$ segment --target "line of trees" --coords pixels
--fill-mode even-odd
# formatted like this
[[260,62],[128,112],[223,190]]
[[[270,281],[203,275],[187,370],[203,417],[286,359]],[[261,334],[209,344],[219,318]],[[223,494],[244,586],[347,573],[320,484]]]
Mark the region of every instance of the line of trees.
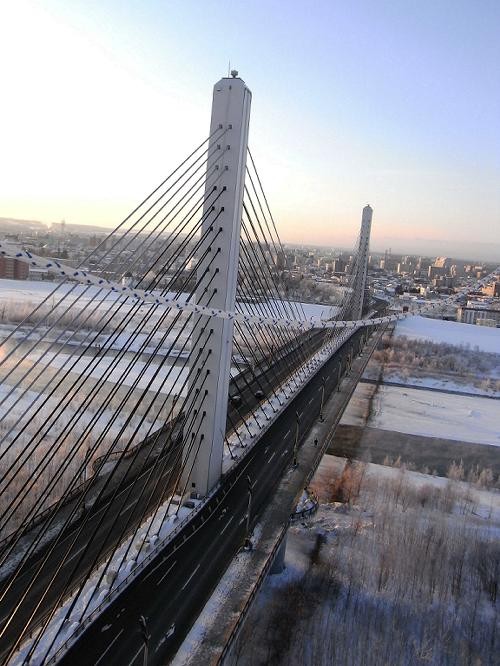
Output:
[[[318,550],[317,539],[309,539],[312,556],[307,570],[284,579],[281,585],[273,579],[248,619],[234,654],[234,662],[239,666],[301,664],[305,666],[388,666],[436,664],[447,666],[496,665],[500,648],[498,587],[500,575],[500,544],[497,537],[498,515],[478,515],[478,497],[473,489],[452,478],[443,484],[409,484],[408,473],[401,468],[392,479],[365,475],[362,464],[355,464],[330,486],[331,498],[343,497],[344,504],[330,504],[315,518],[317,531],[323,533],[323,543]],[[492,493],[492,505],[497,496]]]

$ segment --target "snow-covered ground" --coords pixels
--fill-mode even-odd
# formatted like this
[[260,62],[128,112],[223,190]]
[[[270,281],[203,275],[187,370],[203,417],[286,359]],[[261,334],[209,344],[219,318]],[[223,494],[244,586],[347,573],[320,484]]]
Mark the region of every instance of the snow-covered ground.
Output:
[[[380,385],[374,396],[371,412],[366,425],[411,434],[445,438],[454,440],[488,444],[500,446],[500,405],[498,401],[479,397],[460,396],[414,389]],[[359,425],[358,419],[351,417],[348,409],[341,422],[347,425]]]
[[413,316],[397,322],[395,335],[404,335],[411,339],[420,339],[435,342],[443,342],[458,346],[468,346],[472,349],[477,348],[482,351],[500,354],[500,328],[493,328],[442,320],[431,319],[418,316]]
[[231,655],[240,666],[304,664],[319,666],[342,666],[358,664],[443,664],[464,666],[468,663],[497,663],[498,601],[493,601],[485,580],[496,580],[494,560],[500,525],[500,494],[471,487],[464,483],[372,464],[360,465],[357,470],[361,483],[352,501],[342,504],[334,500],[336,484],[343,478],[344,460],[325,455],[311,485],[323,504],[312,519],[289,528],[284,573],[267,577],[252,607]]
[[[95,286],[86,287],[82,285],[73,283],[58,283],[47,281],[16,280],[0,279],[0,303],[23,303],[30,302],[37,304],[47,297],[49,304],[57,303],[64,295],[68,294],[63,304],[80,297],[80,301],[87,301],[96,297],[100,290]],[[310,303],[292,303],[287,310],[308,317],[331,317],[337,311],[335,307]],[[102,294],[98,297],[105,296],[105,301],[116,301],[120,299],[120,295],[115,292],[102,290]],[[239,305],[239,309],[244,312],[252,313],[254,305],[243,303]],[[177,299],[182,301],[188,294],[180,294]],[[166,293],[165,298],[174,297],[174,293]],[[270,300],[269,305],[274,307],[276,303]],[[55,293],[51,295],[55,289]]]
[[166,364],[160,369],[157,364],[151,364],[146,367],[146,363],[141,361],[135,361],[133,368],[127,372],[127,368],[130,363],[129,359],[118,360],[112,356],[104,356],[97,365],[90,366],[90,361],[88,357],[83,357],[75,362],[74,357],[59,353],[50,358],[49,364],[57,368],[63,367],[81,375],[90,376],[98,380],[105,376],[107,381],[129,386],[135,385],[136,389],[143,390],[147,389],[167,394],[175,390],[183,397],[186,393],[186,387],[183,387],[189,370],[181,366]]

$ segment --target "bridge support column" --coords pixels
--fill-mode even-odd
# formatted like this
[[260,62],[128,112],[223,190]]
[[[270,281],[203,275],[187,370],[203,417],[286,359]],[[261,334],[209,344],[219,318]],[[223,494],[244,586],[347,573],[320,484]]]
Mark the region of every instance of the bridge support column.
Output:
[[274,558],[273,563],[270,569],[270,574],[273,575],[282,573],[286,567],[285,564],[285,560],[287,540],[287,533],[286,533]]
[[[196,303],[234,312],[238,271],[240,235],[251,100],[251,92],[234,71],[233,78],[224,78],[214,85],[207,169],[206,196],[201,234],[207,238],[199,251],[199,257],[206,256],[208,247],[211,264],[208,270],[201,263],[197,277]],[[191,432],[184,443],[183,460],[183,489],[186,494],[206,495],[217,483],[221,476],[227,413],[233,334],[233,321],[203,316],[193,328],[191,339],[198,342],[191,350],[191,358],[196,360],[197,369],[190,384],[190,392],[195,395],[195,414]],[[216,197],[210,196],[217,187]]]

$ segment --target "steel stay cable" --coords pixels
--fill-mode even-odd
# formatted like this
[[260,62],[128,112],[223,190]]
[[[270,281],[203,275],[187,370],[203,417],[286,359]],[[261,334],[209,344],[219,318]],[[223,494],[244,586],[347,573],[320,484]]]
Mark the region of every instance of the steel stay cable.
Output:
[[[265,333],[263,333],[265,338],[267,335],[271,338],[272,342],[270,346],[271,350],[275,346],[280,350],[285,350],[287,353],[281,355],[284,357],[290,353],[294,353],[292,349],[288,351],[288,345],[293,344],[290,340],[286,339],[283,342],[283,337],[282,332],[278,329],[273,333],[272,327],[266,325],[262,325],[261,330]],[[244,265],[241,266],[243,274],[247,273]],[[277,342],[276,338],[282,342],[281,346]],[[249,330],[252,330],[252,327],[249,327]],[[273,335],[275,336],[273,339]]]
[[[109,368],[109,374],[111,374],[114,369],[113,365],[112,367],[111,365]],[[116,364],[119,360],[119,359],[118,357],[115,361],[115,366]],[[105,378],[107,377],[103,378],[104,382],[107,378]]]
[[[33,350],[56,326],[59,321],[65,317],[67,313],[71,308],[75,308],[76,304],[83,296],[87,292],[91,285],[88,285],[83,292],[77,296],[77,298],[67,305],[66,309],[48,330],[43,333],[38,339],[34,340],[31,349],[28,350],[23,358],[26,358]],[[139,256],[134,256],[134,261],[136,262],[140,260],[151,246],[158,238],[164,230],[158,233],[157,237],[150,242],[149,246],[144,245],[142,252]],[[3,359],[0,359],[0,366],[7,361],[20,346],[25,343],[23,338]],[[176,232],[179,226],[186,218],[193,219],[189,217],[193,209],[192,208],[172,232],[170,235],[172,237]],[[203,183],[199,183],[206,177],[202,175],[191,189],[197,185],[195,192],[203,187]],[[38,322],[28,335],[32,335],[33,333],[50,314],[50,311],[45,317]],[[75,284],[66,295],[64,295],[58,303],[56,307],[58,307],[67,296],[76,288],[77,284]],[[163,223],[170,214],[171,210],[160,222],[157,226],[154,231],[158,228],[159,225]],[[63,330],[56,339],[56,343],[65,335]],[[207,178],[211,177],[216,170],[214,168],[211,174],[207,174]],[[182,210],[189,202],[189,200],[183,204],[180,210]],[[4,381],[9,377],[11,373],[8,373],[3,380]],[[205,200],[205,195],[203,195],[199,201]],[[31,315],[39,309],[35,308]],[[220,177],[213,182],[218,182]],[[194,197],[194,193],[190,198]],[[124,251],[125,247],[121,249]],[[185,224],[183,228],[185,228]]]
[[[210,243],[199,258],[200,264],[212,251],[211,245],[222,232],[222,227],[219,227],[219,229],[215,235],[210,241]],[[214,231],[213,225],[221,213],[220,210],[213,222],[211,227],[207,228],[197,244],[197,250],[201,247],[210,234]],[[207,268],[197,280],[197,281],[186,301],[189,302],[194,295],[201,281],[205,276],[207,272]],[[188,284],[191,277],[199,272],[199,266],[195,265],[189,273],[184,284]],[[220,253],[220,247],[214,254],[212,259],[209,263],[209,267],[214,259]],[[176,294],[176,298],[183,292],[179,289]]]
[[[262,256],[262,260],[260,263],[255,251],[254,244],[252,244],[252,250],[256,258],[257,263],[261,266],[263,266],[269,270],[267,262],[267,258],[258,235],[252,218],[244,201],[243,204],[243,209],[254,236],[255,241],[254,242],[258,247]],[[286,310],[285,302],[282,298],[279,292],[279,289],[271,272],[269,271],[269,280],[267,273],[263,272],[262,274],[264,278],[265,282],[269,289],[269,293],[273,294],[273,286],[275,291],[276,305],[279,312],[282,306],[282,311],[285,316],[289,316]],[[292,310],[292,318],[296,318],[294,316]],[[248,238],[250,235],[247,230]],[[245,229],[246,227],[246,223],[244,223]]]
[[[122,482],[115,490],[106,510],[102,515],[100,520],[89,539],[86,547],[75,564],[72,573],[68,576],[66,586],[61,592],[57,601],[53,606],[53,610],[41,631],[40,636],[44,631],[62,600],[67,595],[67,591],[71,586],[71,582],[82,564],[88,548],[97,534],[105,518],[107,511],[113,504],[115,499],[121,492],[123,483],[123,479]],[[71,614],[86,583],[93,574],[101,556],[103,546],[101,546],[88,570],[88,575],[79,584],[79,590],[76,595],[65,614],[65,618],[61,623],[52,643],[55,641],[64,622]],[[99,587],[106,572],[107,568],[117,549],[122,544],[128,523],[124,527],[117,541],[117,545],[112,551],[96,585],[94,590],[80,616],[83,617],[94,596],[95,592]],[[147,458],[144,462],[134,483],[129,485],[129,488],[125,490],[121,506],[120,514],[128,501],[137,481],[142,475],[147,463]],[[106,543],[114,526],[111,525],[102,543]],[[144,512],[135,531],[137,532],[144,520]],[[124,479],[126,479],[128,472],[132,467],[135,461],[134,459],[129,465],[129,469],[125,474]],[[37,646],[32,646],[31,651],[35,650]],[[199,356],[203,353],[203,349],[200,349]],[[48,655],[52,646],[52,644],[47,651]],[[143,489],[147,486],[144,483]],[[152,451],[152,447],[147,455]]]
[[[271,280],[275,287],[278,300],[283,303],[283,309],[286,315],[293,318],[297,315],[300,320],[300,314],[298,306],[296,304],[296,312],[295,312],[290,302],[282,297],[280,293],[279,286],[276,282],[275,278],[268,265],[266,256],[256,229],[253,224],[247,209],[246,212],[256,239],[260,246],[266,268],[268,268]],[[256,221],[262,235],[263,241],[268,250],[269,256],[275,266],[270,247],[261,223],[260,218],[256,209],[252,198],[248,189],[245,184],[245,191]],[[305,319],[305,312],[301,303],[302,315]]]
[[[271,212],[269,204],[255,163],[251,151],[249,147],[247,147],[247,152],[250,158],[250,161],[252,166],[269,215],[271,220],[280,250],[284,253],[284,249],[279,236],[274,218]],[[275,246],[269,223],[265,214],[258,194],[252,178],[250,170],[247,164],[247,170],[251,184],[260,207],[265,223],[274,246]],[[304,309],[302,303],[300,303],[300,309],[304,318],[306,318]],[[295,305],[298,314],[299,312],[299,307]]]
[[[96,253],[97,249],[107,242],[121,227],[124,223],[128,221],[135,212],[145,203],[181,168],[186,164],[186,162],[219,130],[217,130],[206,140],[168,176],[137,208],[131,213],[95,248],[78,264],[77,268],[85,263]],[[67,282],[67,276],[63,281],[56,286],[53,291],[46,296],[32,312],[29,316],[31,316],[41,308],[49,298],[53,296],[63,283]],[[21,321],[7,337],[0,341],[0,346],[6,343],[27,320],[25,317],[25,320]],[[142,219],[148,210],[120,237],[120,243]],[[110,248],[108,248],[102,258],[107,257],[116,245],[116,243]],[[173,187],[177,184],[178,180],[173,183],[162,197],[166,195],[170,190]],[[58,304],[58,305],[67,297],[66,293]],[[43,320],[41,320],[33,330],[36,330]],[[188,168],[183,175],[188,172]]]
[[[100,442],[102,442],[107,433],[110,429],[112,424],[117,417],[119,412],[121,411],[121,406],[115,414],[115,418],[109,422],[104,431],[102,432],[96,445],[98,447]],[[54,476],[48,489],[47,492],[50,492],[57,482],[63,471],[68,466],[69,462],[62,467],[59,473]],[[55,456],[57,451],[53,451],[50,457],[47,459],[45,464],[39,475],[40,476],[43,471],[48,465]],[[144,366],[136,383],[137,383],[142,376],[143,372],[148,368],[155,354],[153,354],[148,361]],[[31,484],[28,488],[24,489],[24,497],[29,493],[30,489],[36,482],[37,478],[31,480]],[[100,413],[94,417],[94,423],[97,423],[101,415],[104,411],[104,406]],[[168,356],[165,356],[163,362],[157,367],[161,368],[166,360]],[[94,426],[90,423],[87,427],[88,431]],[[178,335],[176,339],[172,345],[174,346],[179,336]],[[131,393],[134,387],[134,386],[128,391]],[[18,507],[22,500],[19,500],[17,505]],[[79,446],[77,450],[75,446],[76,453],[79,451]],[[157,327],[158,329],[161,322],[161,320]],[[154,330],[150,336],[154,335]],[[162,345],[165,335],[161,342]],[[150,341],[148,339],[145,344]],[[80,476],[79,472],[76,476]],[[17,507],[14,507],[14,511],[15,511]],[[184,327],[180,330],[183,331]],[[121,436],[120,433],[117,437]],[[127,375],[130,370],[127,371]],[[83,434],[86,436],[86,433]]]
[[[47,626],[43,627],[39,634],[36,638],[34,642],[34,645],[30,648],[30,652],[34,649],[36,649],[36,645],[43,636],[43,632],[46,627]],[[54,608],[50,615],[51,616],[47,619],[50,621],[50,620],[57,608]],[[62,622],[56,633],[56,637],[58,635],[62,627]],[[19,638],[17,644],[13,649],[14,652],[19,642],[23,638]],[[84,584],[88,581],[89,576],[86,576]],[[47,651],[44,659],[46,658],[49,652]],[[92,594],[91,599],[93,596]]]
[[[106,460],[105,461],[104,459],[102,464],[105,464]],[[174,346],[175,342],[175,340],[173,344]],[[86,496],[86,493],[85,494]]]
[[[174,187],[180,183],[179,187],[175,191],[161,206],[144,224],[140,230],[136,232],[135,237],[128,241],[127,245],[121,249],[121,252],[129,248],[133,241],[137,239],[154,219],[163,211],[168,204],[172,202],[179,193],[188,185],[189,181],[203,169],[212,155],[218,150],[214,148],[211,153],[209,148],[193,163],[171,186]],[[205,180],[206,174],[202,173],[195,182],[190,185],[189,188],[164,216],[160,220],[153,229],[148,232],[145,240],[149,240],[153,233],[157,232],[159,227],[168,217],[172,216],[176,208],[182,203],[186,196],[191,195],[193,190],[197,191],[199,183]],[[181,180],[206,153],[206,157],[182,183]],[[162,196],[140,217],[141,222],[148,213],[152,211],[155,205],[161,201]],[[122,238],[118,238],[113,248],[122,243]],[[116,260],[113,258],[107,265],[103,267],[103,270],[111,265]]]
[[[273,341],[270,345],[266,338],[267,327],[262,327],[264,332],[262,336],[262,341],[267,347],[268,354],[262,353],[262,358],[258,360],[252,345],[250,345],[246,342],[248,348],[254,356],[254,363],[260,367],[265,363],[268,364],[276,379],[278,378],[277,374],[274,368],[274,351],[278,352],[278,361],[280,348],[277,344],[275,348],[276,340]],[[253,327],[245,327],[255,344],[256,348],[260,349],[261,346],[253,329]],[[242,338],[245,335],[242,326],[239,322],[235,322],[235,328]],[[273,383],[267,380],[272,387]],[[279,399],[273,388],[276,397]],[[276,384],[279,385],[279,380]],[[247,356],[243,354],[244,357]]]
[[[293,337],[291,333],[287,331],[283,332],[279,329],[277,335],[286,341],[293,347],[295,342],[296,338]],[[253,251],[256,262],[258,261],[249,236],[248,231],[245,224],[242,219],[242,228],[246,237],[251,250]],[[251,265],[251,256],[244,243],[241,245],[243,253],[247,258],[248,261]],[[255,278],[256,282],[260,285],[262,290],[266,293],[261,282],[259,273],[254,269]],[[263,307],[265,311],[269,311],[268,308],[273,307],[268,303],[263,301]],[[298,353],[298,357],[300,360],[300,353]],[[292,353],[295,355],[295,352]]]
[[[28,390],[30,389],[33,384],[40,376],[43,372],[43,369],[39,374],[25,390],[23,394]],[[48,387],[53,379],[52,377],[51,379],[45,386],[40,393],[40,398],[43,393]],[[79,356],[78,355],[78,360],[80,360],[85,353],[86,349],[82,349],[82,350]],[[72,359],[69,355],[66,361],[60,369],[61,370],[66,364],[68,362]],[[108,309],[108,313],[112,310],[115,305],[113,302]],[[43,406],[47,401],[45,400],[39,408],[40,410]],[[94,336],[94,337],[91,343],[92,344],[98,336]],[[87,339],[92,332],[89,332],[84,341]],[[96,364],[95,367],[100,363],[100,359],[98,359]],[[19,422],[19,419],[13,427],[15,428]],[[100,334],[104,328],[103,326],[99,332],[99,334]],[[208,211],[207,216],[208,218],[208,215],[213,211]],[[76,365],[77,361],[76,360],[72,367]],[[203,217],[200,224],[200,226],[203,222]],[[12,394],[12,389],[11,391],[8,395]],[[95,310],[91,313],[93,314],[96,310]],[[0,460],[2,456],[0,453]],[[26,413],[26,409],[25,412],[22,416]],[[112,317],[114,320],[114,315]],[[56,375],[56,377],[58,373],[57,371]],[[21,396],[18,396],[18,400],[19,398]],[[168,289],[169,285],[167,285]],[[109,323],[109,319],[107,323]],[[49,347],[50,351],[51,347]],[[189,254],[188,257],[189,259]],[[130,322],[130,317],[129,320]],[[12,387],[15,388],[17,387]],[[32,406],[31,404],[30,407]]]
[[[279,250],[271,232],[269,224],[259,196],[254,183],[250,169],[247,167],[247,173],[256,199],[267,228],[273,247],[276,253],[281,252],[284,254],[284,250],[278,235]],[[270,251],[269,243],[265,237],[265,233],[260,222],[259,216],[255,208],[251,194],[247,187],[245,185],[245,192],[254,212],[263,237],[266,241],[266,245]],[[300,312],[296,301],[293,301],[297,313],[300,318]],[[305,319],[305,312],[301,302],[299,304],[302,311],[302,315]],[[277,267],[276,262],[272,259],[274,267]],[[290,307],[293,310],[292,302],[289,301]]]
[[[263,332],[264,341],[266,341],[268,334],[272,341],[269,347],[270,351],[275,347],[279,350],[287,349],[287,345],[289,344],[289,341],[285,341],[281,346],[277,342],[276,337],[283,342],[283,339],[280,331],[274,332],[275,338],[272,337],[273,333],[270,332],[274,330],[271,327],[263,325],[261,329]],[[252,326],[247,328],[254,335]],[[245,273],[246,268],[242,265],[242,272]],[[283,358],[288,354],[282,354]],[[237,323],[239,324],[239,322],[234,322]]]
[[[95,501],[95,504],[98,504],[99,500],[99,499],[103,494],[105,490],[113,475],[114,469],[113,471],[108,478],[104,486],[101,490],[98,497]],[[39,568],[39,572],[40,571],[43,565],[52,551],[54,547],[55,544],[54,544],[47,555],[42,563]],[[77,533],[77,537],[78,536],[85,525],[88,517],[86,518],[85,518],[80,528]],[[70,548],[74,545],[74,541],[70,546],[69,548]],[[24,595],[23,596],[23,600],[27,592],[26,590]],[[21,600],[20,604],[23,601]],[[31,583],[30,586],[28,587],[31,587]],[[3,634],[3,629],[2,632]]]
[[[240,244],[242,255],[247,261],[241,263],[241,270],[250,285],[253,281],[257,282],[264,294],[268,293],[268,289],[263,284],[261,280],[258,268],[253,262],[250,254],[247,245],[251,246],[251,242],[246,225],[242,221],[242,229],[247,239],[247,243],[243,242]],[[264,295],[264,300],[261,299],[262,312],[276,318],[276,313],[272,311],[273,305],[273,300],[270,304]],[[287,341],[287,334],[280,330],[279,329],[275,334],[283,340],[284,337]],[[249,307],[253,308],[254,312],[256,308],[256,303],[252,303],[252,299],[249,299]],[[249,273],[250,266],[252,267],[253,273],[253,278]],[[288,337],[288,342],[291,342],[292,338],[290,333]],[[279,317],[279,312],[277,316]]]
[[[155,332],[159,327],[163,319],[156,325],[156,329],[152,331],[150,335],[143,344],[143,348],[147,345],[149,341],[153,336]],[[105,408],[105,406],[101,406],[100,412],[93,417],[94,423],[97,423]],[[106,433],[111,425],[118,416],[119,410],[115,414],[115,416],[108,426],[104,433]],[[46,462],[44,469],[50,462],[55,455],[57,451],[53,451],[52,455]],[[92,424],[88,424],[85,430],[90,430],[93,426]],[[57,481],[58,477],[56,475],[51,483],[53,484]],[[129,364],[129,368],[126,375],[130,372],[131,366],[135,362],[131,362],[131,364]],[[110,375],[113,370],[114,370],[114,366],[110,366],[109,371]],[[145,367],[148,367],[153,357],[151,356],[148,362]],[[116,357],[115,364],[116,365],[120,359],[119,357]],[[175,320],[171,326],[168,330],[170,331],[175,324]],[[109,404],[109,400],[113,398],[108,396],[107,403],[105,404]],[[103,437],[101,436],[98,441],[97,446],[101,440],[102,442]],[[30,488],[25,489],[25,495],[28,493]],[[32,480],[32,485],[36,482],[36,478]],[[86,432],[84,430],[84,436],[86,436]],[[166,312],[164,316],[168,316]],[[64,438],[66,440],[67,433]],[[177,336],[176,340],[179,338]]]
[[[210,212],[213,212],[215,203],[218,201],[224,190],[220,189],[218,196],[212,201],[212,208],[202,216],[197,227],[195,227],[188,233],[183,241],[179,245],[170,259],[167,270],[168,271],[175,261],[175,258],[181,256],[184,249],[196,232],[195,229],[199,229],[207,218]],[[158,261],[170,248],[172,244],[179,236],[172,237],[172,239],[164,249],[159,257],[156,261]],[[217,186],[214,183],[211,194],[207,195],[202,200],[202,204],[208,204],[208,198],[217,190]],[[185,228],[185,227],[192,218],[191,216],[178,233],[180,234]],[[213,182],[218,182],[219,178]],[[191,251],[191,256],[193,256],[193,252]]]
[[[165,455],[163,467],[160,467],[160,471],[157,471],[158,461],[155,461],[154,465],[150,467],[147,481],[153,476],[153,472],[156,476],[156,483],[152,489],[146,506],[149,507],[150,502],[156,491],[157,486],[164,473],[166,465],[168,461]],[[189,358],[189,371],[186,376],[183,383],[178,392],[178,396],[182,395],[185,388],[191,380],[191,375],[195,369],[199,359],[204,350],[204,346],[198,352],[194,362]],[[189,400],[193,401],[186,413],[197,412],[193,410],[194,404],[197,399],[197,394],[192,396],[191,396],[188,390],[181,405],[177,412],[178,415],[185,414],[185,409]],[[183,430],[183,440],[191,431],[196,414],[193,414],[191,422],[186,431]],[[196,341],[192,346],[196,347],[208,324],[201,328]],[[172,470],[175,469],[175,466],[179,458],[182,454],[182,447],[178,447],[178,449]],[[144,520],[144,514],[143,514],[135,531],[135,535]],[[143,493],[147,486],[147,482],[143,486],[139,499],[141,499]],[[171,412],[172,412],[179,398],[178,398],[172,403]],[[131,541],[126,551],[122,560],[126,557],[129,552]],[[196,371],[198,377],[204,366],[203,364],[202,368],[197,368]],[[166,487],[170,485],[171,474],[167,480]],[[195,328],[199,323],[201,318],[200,316],[194,326]],[[207,339],[208,340],[212,334],[209,332]],[[149,528],[148,531],[144,538],[146,538],[149,532]],[[187,343],[187,340],[184,344],[184,347]],[[118,543],[121,541],[118,538]]]
[[[280,347],[276,340],[272,338],[269,332],[270,327],[262,326],[261,331],[263,331],[262,335],[263,337],[263,343],[267,345],[269,356],[272,356],[276,348],[277,352],[284,347]],[[246,327],[250,334],[253,338],[257,347],[260,347],[255,333],[252,326],[248,326],[250,327]],[[242,331],[242,326],[239,322],[235,322],[237,330]],[[268,334],[272,341],[270,344],[267,339]],[[281,337],[278,331],[277,338]],[[269,360],[264,356],[263,360]],[[243,272],[245,272],[245,268],[243,267]],[[252,310],[252,304],[248,304],[251,306]]]
[[[60,468],[60,472],[63,472],[70,463],[70,455],[77,453],[80,448],[80,440],[77,440],[73,446],[73,447],[66,459],[65,464]],[[81,474],[84,463],[82,463],[78,471],[75,475],[72,482],[70,482],[66,492],[69,494],[71,491],[72,485],[74,485],[75,479],[77,479]],[[79,411],[82,411],[86,408],[85,401],[75,413],[72,418],[72,420],[77,419],[78,421],[78,415]],[[55,481],[59,478],[57,476],[52,478],[51,484],[46,488],[45,492],[51,489],[51,486],[53,486]],[[91,449],[93,454],[97,450],[99,443],[95,443]],[[94,420],[98,420],[102,414],[102,410],[95,418]],[[87,396],[87,401],[92,397],[92,393]],[[64,430],[60,435],[63,435],[65,439],[68,434],[64,435]],[[62,501],[65,496],[64,492],[60,499]],[[109,395],[109,400],[113,399],[113,395]],[[120,360],[117,356],[115,363],[116,363]],[[18,541],[11,545],[12,549]],[[25,519],[26,520],[30,518],[29,514]],[[33,507],[33,511],[37,511],[35,507]],[[73,386],[77,383],[75,382]],[[54,454],[58,451],[55,451],[54,453]],[[49,460],[47,463],[51,461]]]
[[[236,476],[235,480],[231,483],[230,487],[233,487],[242,477],[246,472],[249,465],[253,462],[254,458],[257,453],[257,448],[253,447],[248,453],[242,461],[240,465],[238,465],[235,471]],[[201,528],[205,526],[206,522],[213,518],[216,512],[210,511],[207,517],[200,526],[196,527],[187,537],[188,539],[194,536]],[[59,655],[61,648],[60,648],[55,656]],[[174,553],[170,553],[169,557],[172,557]],[[54,658],[52,656],[52,661]]]
[[[120,357],[119,356],[116,360],[115,358],[115,363],[117,363],[120,359]],[[127,348],[126,346],[122,351],[125,352]],[[148,341],[146,339],[145,344],[146,346]],[[133,338],[134,340],[136,336],[135,335],[132,339],[133,342]]]
[[[96,251],[112,237],[139,209],[167,183],[192,157],[223,128],[219,127],[206,139],[184,160],[161,182],[135,209],[102,241],[97,246],[82,262],[87,262],[90,257],[94,255]],[[124,235],[125,236],[133,229],[135,225],[139,223],[144,215],[148,213],[150,209],[136,221],[132,227],[127,229]],[[175,181],[162,196],[166,196],[167,192],[179,181]],[[203,154],[208,153],[209,148],[207,148]],[[221,136],[225,134],[224,130]],[[121,242],[123,237],[119,238]],[[198,162],[198,158],[194,163]],[[110,249],[114,249],[115,245]]]
[[[35,369],[38,364],[49,352],[66,333],[62,330],[59,335],[50,345],[43,353],[40,358],[36,361],[22,377],[0,401],[0,407],[5,401],[26,377]],[[40,342],[42,338],[33,342],[32,348],[27,351],[24,355],[18,362],[19,363],[23,361],[33,350],[36,346]],[[90,302],[96,299],[100,294],[102,292],[106,293],[106,290],[100,289],[96,296],[92,298]],[[6,381],[10,375],[15,370],[15,366],[3,379],[3,381]],[[26,388],[25,388],[22,395],[24,395],[29,389],[33,383]],[[58,356],[63,350],[59,350],[55,355],[54,358]],[[114,307],[115,303],[111,303],[108,310]],[[58,321],[67,314],[63,312]],[[75,334],[76,336],[77,331],[75,331],[70,337],[70,340]],[[8,414],[6,413],[4,417],[0,417],[0,421]],[[85,293],[89,287],[87,287],[83,293]],[[82,311],[80,311],[79,314],[80,317]],[[85,310],[87,305],[82,309]],[[96,310],[94,308],[93,314]],[[21,342],[18,346],[23,343]],[[54,325],[50,330],[56,325]]]
[[[186,462],[189,458],[191,451],[190,446],[184,456],[185,450],[184,446],[179,446],[175,452],[174,464],[172,465],[166,486],[169,487],[172,481],[172,477],[179,461],[184,457]],[[162,529],[165,518],[169,513],[173,498],[176,496],[179,480],[185,468],[185,461],[176,477],[178,477],[173,487],[173,491],[169,493],[170,498],[167,506],[167,510],[159,528],[158,533]],[[152,517],[138,553],[139,554],[146,540],[149,536],[150,530],[161,506],[164,501],[164,495],[161,495],[158,500],[154,511],[150,514]],[[206,391],[196,410],[190,409],[193,413],[190,424],[185,433],[183,432],[182,443],[192,434],[192,429],[200,409],[203,405],[206,395]],[[198,399],[199,393],[203,388],[208,375],[206,372],[205,377],[198,388],[194,393],[192,397],[192,407]],[[167,462],[166,459],[159,474],[156,474],[156,482],[150,494],[151,499],[163,474]],[[196,368],[196,376],[193,384],[197,382],[205,364],[200,368]],[[183,413],[183,410],[190,396],[186,395],[184,402],[178,413]],[[202,419],[201,418],[197,432],[201,426]],[[180,507],[180,503],[176,511],[177,516]],[[189,376],[194,368],[194,364],[193,367],[189,372]],[[190,378],[188,375],[185,384]]]
[[[261,192],[270,218],[272,223],[277,240],[281,250],[283,253],[283,246],[277,230],[277,226],[273,216],[257,169],[253,156],[249,147],[247,147],[247,151]],[[250,173],[249,174],[249,178],[257,198],[259,202],[259,206],[262,208],[259,198]],[[263,212],[263,216],[271,238],[273,237],[267,220],[267,216]],[[301,307],[304,318],[305,316],[305,312],[301,303]]]
[[[105,459],[102,464],[104,465],[106,461]],[[82,471],[80,470],[77,472],[79,473]],[[172,344],[175,344],[175,340],[174,343]]]
[[[263,286],[259,269],[260,265],[255,251],[254,244],[252,241],[244,220],[242,220],[242,228],[247,240],[247,244],[242,243],[242,247],[243,253],[246,257],[249,265],[254,266],[253,270],[256,280],[260,287],[263,293],[272,294],[272,291],[265,275],[263,277],[267,287]],[[273,310],[279,301],[270,301],[264,300],[262,304],[263,310],[268,312]],[[278,335],[282,338],[288,339],[289,342],[295,339],[290,332],[285,332],[279,331]],[[255,264],[253,264],[250,252],[251,251],[255,259]],[[277,317],[279,318],[281,314],[278,309]],[[247,249],[246,245],[250,246],[250,250]]]
[[[277,381],[278,377],[273,364],[269,364],[268,368],[265,371],[262,367],[264,362],[268,363],[268,359],[265,355],[259,359],[258,358],[254,350],[252,345],[248,345],[247,339],[244,335],[243,331],[238,330],[239,335],[243,338],[250,352],[250,354],[253,358],[253,363],[250,368],[255,380],[258,384],[260,389],[264,392],[264,388],[256,374],[254,368],[259,368],[267,383],[271,388],[272,393],[274,393],[274,397],[280,402],[279,397],[275,390],[275,386],[279,386],[277,382],[276,384],[268,379],[267,372],[270,369]],[[235,336],[234,342],[238,352],[243,358],[247,358],[247,355],[244,355],[238,342]],[[239,324],[235,322],[235,328],[239,329]],[[256,344],[258,340],[254,339]]]

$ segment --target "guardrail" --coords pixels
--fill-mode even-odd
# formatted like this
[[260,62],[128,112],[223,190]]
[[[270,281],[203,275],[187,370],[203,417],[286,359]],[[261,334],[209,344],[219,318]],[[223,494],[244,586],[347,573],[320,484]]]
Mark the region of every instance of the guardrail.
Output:
[[288,528],[288,523],[282,529],[275,544],[272,549],[257,579],[254,584],[250,593],[235,623],[232,628],[228,638],[216,664],[222,666],[224,661],[228,654],[239,632],[249,610],[261,586],[271,567],[277,553],[286,535]]
[[[57,663],[58,659],[74,644],[92,621],[118,596],[119,592],[137,576],[179,533],[189,523],[195,520],[196,516],[213,501],[220,503],[221,498],[217,496],[220,491],[225,495],[237,480],[230,481],[226,489],[225,486],[231,473],[236,470],[233,466],[221,479],[217,485],[209,493],[185,518],[180,521],[176,528],[167,534],[133,569],[116,587],[112,587],[106,597],[79,625],[67,640],[59,646],[56,652],[46,662],[47,666]],[[276,552],[280,545],[288,528],[289,521],[283,529],[260,576],[252,597],[247,600],[248,608],[255,596],[263,579],[269,570]],[[248,455],[260,438],[280,415],[284,408],[283,405],[263,426],[257,438],[248,446],[243,457],[240,462]],[[347,335],[339,340],[335,348],[328,351],[328,358],[334,355],[354,332],[349,330]],[[309,363],[314,366],[300,390],[304,388],[320,370],[320,369],[311,358]],[[184,540],[191,538],[198,529],[185,536]],[[323,353],[328,346],[316,352],[313,358],[318,354]],[[243,617],[248,611],[244,610]],[[102,563],[98,561],[98,566]]]

